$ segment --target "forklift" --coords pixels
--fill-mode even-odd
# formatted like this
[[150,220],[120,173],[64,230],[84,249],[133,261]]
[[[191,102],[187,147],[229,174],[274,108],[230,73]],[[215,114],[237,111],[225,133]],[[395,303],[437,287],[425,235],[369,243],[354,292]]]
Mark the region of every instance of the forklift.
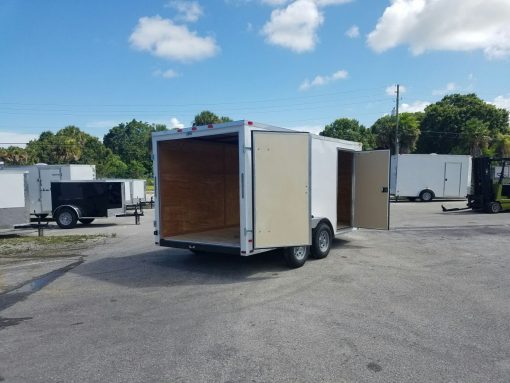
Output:
[[448,209],[442,205],[443,212],[465,210],[470,209],[494,214],[506,210],[510,210],[510,178],[505,177],[505,170],[510,167],[510,158],[495,158],[481,157],[472,159],[472,182],[471,193],[467,197],[468,201],[467,208],[461,209],[458,208]]

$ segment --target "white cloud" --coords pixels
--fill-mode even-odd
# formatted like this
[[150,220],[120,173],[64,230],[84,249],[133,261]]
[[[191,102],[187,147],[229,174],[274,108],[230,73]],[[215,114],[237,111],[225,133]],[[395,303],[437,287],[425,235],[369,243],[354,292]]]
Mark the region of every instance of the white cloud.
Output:
[[275,7],[285,5],[290,0],[261,0],[262,3],[268,5]]
[[297,0],[290,4],[285,8],[272,10],[270,19],[263,27],[261,33],[265,36],[268,43],[281,46],[292,50],[298,53],[308,52],[313,50],[318,40],[317,31],[318,27],[323,23],[324,18],[317,5],[314,1],[308,0]]
[[355,25],[353,25],[345,32],[346,36],[347,36],[350,38],[358,38],[360,35],[359,27]]
[[496,106],[496,107],[505,109],[509,111],[510,113],[510,95],[506,96],[501,95],[499,96],[498,96],[491,102],[490,103]]
[[[313,2],[318,5],[316,6],[322,7],[332,5],[337,5],[351,2],[353,0],[311,0],[309,1]],[[287,4],[291,2],[291,0],[261,0],[262,3],[273,7],[280,7]]]
[[162,70],[158,69],[153,72],[153,75],[157,77],[161,77],[167,79],[171,79],[179,76],[179,73],[172,69]]
[[28,143],[31,140],[37,139],[40,136],[36,134],[19,133],[6,131],[0,131],[0,146],[5,148],[11,146],[15,146],[24,148],[25,147],[24,143]]
[[164,19],[159,16],[140,18],[129,40],[133,48],[143,51],[146,51],[155,56],[167,59],[186,62],[202,60],[213,56],[220,50],[214,38],[197,36],[196,32],[188,30],[187,26],[174,24],[174,22],[168,19]]
[[490,58],[500,58],[510,55],[510,1],[506,0],[391,0],[391,5],[386,8],[373,31],[369,34],[367,42],[370,47],[377,52],[382,52],[400,45],[407,44],[413,54],[418,55],[431,50],[454,51],[464,51],[483,50],[486,56]]
[[400,111],[403,112],[407,112],[411,113],[418,112],[423,112],[425,108],[429,105],[430,105],[430,102],[424,101],[416,101],[410,104],[408,103],[402,103],[400,107]]
[[319,75],[315,76],[313,80],[306,79],[300,84],[299,90],[305,91],[311,88],[311,87],[322,86],[334,81],[348,78],[348,72],[345,70],[340,70],[329,76],[325,76]]
[[169,122],[168,127],[170,129],[180,129],[184,128],[184,124],[180,122],[177,118],[173,117],[172,117]]
[[323,125],[306,125],[302,126],[298,126],[288,128],[291,129],[295,131],[305,132],[309,132],[317,135],[324,130],[325,126]]
[[[395,97],[396,95],[397,88],[396,85],[389,85],[385,90],[386,94],[389,96]],[[406,93],[407,89],[405,86],[401,85],[400,84],[399,89],[400,94]]]
[[445,95],[450,93],[458,89],[458,85],[453,82],[448,82],[444,89],[439,89],[433,90],[432,94],[435,95]]
[[176,19],[185,22],[196,22],[203,14],[203,9],[197,1],[174,0],[167,3],[166,7],[175,9],[178,13]]

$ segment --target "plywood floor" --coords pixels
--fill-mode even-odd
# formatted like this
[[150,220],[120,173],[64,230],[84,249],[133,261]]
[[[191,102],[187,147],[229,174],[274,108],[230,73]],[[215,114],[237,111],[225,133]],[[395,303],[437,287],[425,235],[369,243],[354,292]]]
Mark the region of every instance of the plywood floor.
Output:
[[239,226],[225,228],[194,233],[183,234],[164,238],[168,240],[190,242],[210,244],[214,244],[240,247],[240,231]]

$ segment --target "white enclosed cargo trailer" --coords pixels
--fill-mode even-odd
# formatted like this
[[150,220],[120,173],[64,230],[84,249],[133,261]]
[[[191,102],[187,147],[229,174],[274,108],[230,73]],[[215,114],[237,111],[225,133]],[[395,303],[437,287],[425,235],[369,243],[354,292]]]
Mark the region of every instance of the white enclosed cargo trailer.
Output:
[[155,242],[161,246],[183,248],[195,251],[216,251],[249,255],[277,248],[285,248],[286,259],[291,266],[299,267],[307,260],[309,248],[315,258],[327,257],[334,235],[356,228],[389,229],[389,151],[362,152],[360,143],[334,139],[247,121],[239,121],[156,133],[153,134],[153,148],[155,183]]
[[142,179],[104,179],[107,181],[113,181],[124,182],[125,200],[126,205],[134,205],[140,202],[146,202],[146,180]]
[[414,200],[418,198],[423,201],[427,202],[437,198],[465,198],[469,193],[471,182],[471,157],[466,155],[411,154],[401,154],[391,156],[391,167],[390,188],[391,194],[398,198],[402,197]]
[[51,214],[52,210],[51,183],[59,181],[71,181],[94,180],[96,177],[95,165],[56,165],[36,164],[38,165],[20,166],[6,167],[4,171],[11,170],[24,171],[28,173],[28,188],[30,212],[34,214],[43,215]]
[[30,214],[29,208],[28,185],[28,176],[27,172],[21,171],[14,171],[2,170],[0,173],[0,228],[11,228],[15,225],[28,222]]

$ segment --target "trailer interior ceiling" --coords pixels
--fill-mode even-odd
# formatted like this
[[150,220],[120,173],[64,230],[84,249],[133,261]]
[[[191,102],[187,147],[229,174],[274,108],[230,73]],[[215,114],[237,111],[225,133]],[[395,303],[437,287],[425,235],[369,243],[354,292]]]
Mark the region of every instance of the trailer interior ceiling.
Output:
[[238,133],[204,137],[198,137],[158,142],[160,196],[160,207],[161,237],[168,240],[201,242],[240,247],[239,157],[238,150]]
[[354,166],[354,152],[338,150],[337,183],[337,229],[347,228],[353,226],[352,221],[353,216],[352,211],[353,172]]

